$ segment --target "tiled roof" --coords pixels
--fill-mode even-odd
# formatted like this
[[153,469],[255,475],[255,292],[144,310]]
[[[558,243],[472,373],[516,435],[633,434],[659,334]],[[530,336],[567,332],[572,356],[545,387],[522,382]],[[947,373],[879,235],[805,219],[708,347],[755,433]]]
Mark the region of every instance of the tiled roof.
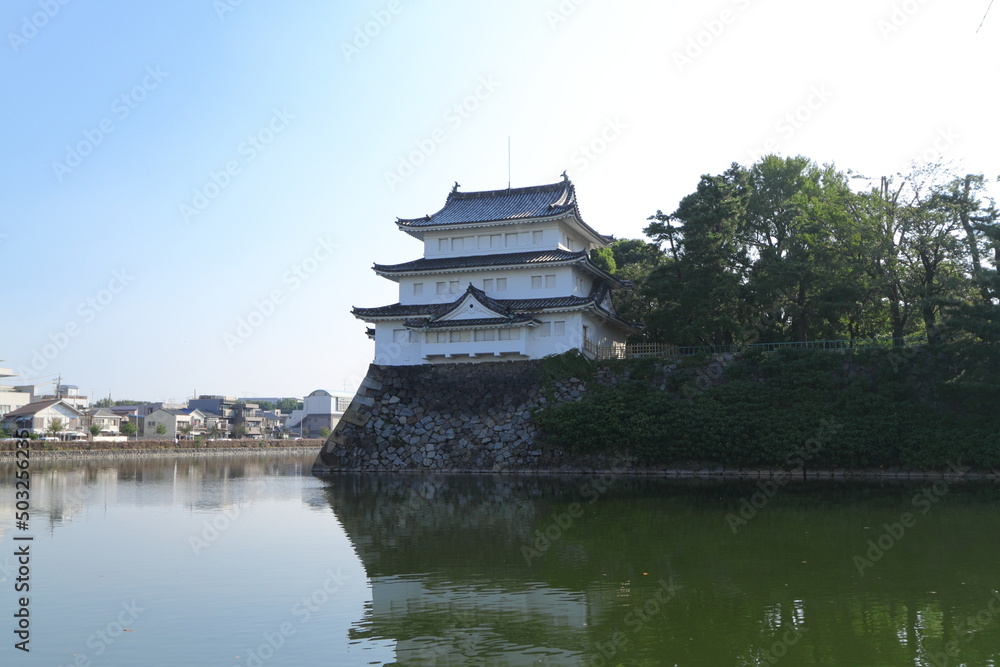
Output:
[[503,326],[515,324],[525,324],[536,321],[532,316],[525,314],[518,314],[508,318],[484,318],[456,320],[433,321],[428,318],[405,320],[402,325],[411,328],[427,328],[431,329],[452,328],[486,327],[491,326]]
[[4,414],[6,417],[24,415],[33,415],[40,411],[59,403],[62,399],[51,399],[27,404]]
[[562,262],[585,259],[588,255],[586,251],[573,252],[564,250],[542,250],[538,251],[465,256],[444,258],[424,258],[396,265],[374,265],[374,271],[381,273],[398,273],[481,267],[491,267]]
[[553,184],[502,190],[471,192],[459,192],[456,187],[449,195],[443,208],[435,214],[413,219],[398,219],[398,225],[409,227],[419,227],[476,222],[501,221],[556,216],[576,210],[576,201],[574,185],[566,179]]
[[[507,300],[490,298],[481,290],[470,285],[466,292],[471,291],[486,306],[498,312],[529,312],[554,308],[564,308],[581,307],[591,303],[599,303],[607,293],[607,286],[599,283],[587,297],[570,296],[530,299]],[[422,317],[429,318],[438,318],[455,308],[456,301],[433,304],[393,304],[386,306],[371,308],[353,308],[353,314],[360,319],[392,317],[393,318],[413,319]]]

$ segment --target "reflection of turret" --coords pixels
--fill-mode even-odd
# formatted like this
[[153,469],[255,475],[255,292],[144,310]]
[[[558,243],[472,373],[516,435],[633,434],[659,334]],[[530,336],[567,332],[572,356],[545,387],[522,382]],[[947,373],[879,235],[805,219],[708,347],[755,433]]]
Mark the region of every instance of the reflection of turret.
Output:
[[522,547],[529,543],[549,504],[537,497],[573,499],[574,487],[532,478],[448,476],[425,477],[340,475],[333,478],[328,488],[329,500],[354,545],[372,583],[372,607],[351,634],[356,639],[372,636],[395,638],[398,664],[465,664],[469,656],[497,655],[505,665],[536,664],[542,655],[559,664],[570,664],[584,649],[584,635],[592,603],[586,590],[574,590],[539,581],[546,573],[540,565],[529,566],[522,555]]

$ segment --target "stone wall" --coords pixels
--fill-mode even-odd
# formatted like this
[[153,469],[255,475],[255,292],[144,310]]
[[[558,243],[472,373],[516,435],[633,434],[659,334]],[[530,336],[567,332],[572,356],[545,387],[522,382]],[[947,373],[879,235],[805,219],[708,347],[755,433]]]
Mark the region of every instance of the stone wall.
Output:
[[[554,469],[570,465],[561,452],[541,448],[531,412],[549,401],[541,384],[541,361],[513,361],[472,364],[448,364],[417,366],[371,366],[355,398],[322,449],[313,472],[344,470],[390,471],[458,471],[501,472],[523,470]],[[580,380],[572,378],[554,384],[552,395],[555,401],[578,400],[585,388]],[[593,462],[605,468],[609,462]]]

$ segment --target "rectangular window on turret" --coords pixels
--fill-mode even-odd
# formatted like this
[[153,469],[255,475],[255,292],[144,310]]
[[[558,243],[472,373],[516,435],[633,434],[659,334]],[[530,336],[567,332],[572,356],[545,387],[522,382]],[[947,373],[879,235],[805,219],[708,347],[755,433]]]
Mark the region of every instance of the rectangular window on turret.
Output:
[[423,293],[423,283],[413,283],[413,296],[421,296]]
[[485,330],[475,330],[475,341],[479,342],[484,341],[494,341],[496,338],[496,330],[490,329]]
[[500,329],[498,332],[498,340],[520,340],[520,329]]
[[551,322],[543,322],[538,326],[539,337],[547,337],[551,336]]
[[438,248],[439,252],[448,252],[450,245],[450,239],[444,238],[446,239],[439,239]]
[[448,287],[447,283],[443,281],[438,281],[440,282],[436,282],[436,294],[441,295],[448,293]]
[[545,275],[544,280],[546,288],[554,288],[556,285],[555,278],[557,277],[553,274],[549,275]]
[[470,338],[470,331],[450,331],[449,341],[453,343],[462,342],[469,342]]
[[553,336],[565,336],[565,321],[553,321]]
[[459,280],[453,280],[449,282],[449,293],[453,294],[457,294],[460,290],[459,285]]
[[496,291],[498,292],[507,291],[507,278],[496,278]]
[[541,245],[543,242],[543,231],[532,231],[532,243],[535,245]]
[[426,337],[426,343],[444,343],[448,342],[448,332],[439,332],[427,332]]
[[539,275],[531,276],[531,289],[541,289],[543,285],[543,276]]
[[516,247],[518,244],[518,233],[506,233],[506,247]]
[[488,292],[493,290],[494,279],[483,279],[483,290]]

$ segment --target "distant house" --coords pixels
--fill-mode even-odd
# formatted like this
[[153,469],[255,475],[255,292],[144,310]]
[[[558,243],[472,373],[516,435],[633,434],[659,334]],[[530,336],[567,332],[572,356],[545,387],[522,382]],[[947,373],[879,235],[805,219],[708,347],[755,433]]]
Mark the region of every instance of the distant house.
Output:
[[[176,439],[206,435],[206,415],[199,410],[190,408],[180,409],[172,409],[160,408],[149,414],[144,418],[143,431],[143,437],[158,439]],[[157,433],[158,428],[161,424],[164,428],[164,433]]]
[[118,435],[123,418],[122,416],[107,408],[92,408],[87,411],[89,422],[91,426],[95,425],[99,427],[101,435]]
[[304,437],[320,437],[322,428],[332,431],[351,402],[352,395],[346,392],[332,393],[325,390],[315,390],[303,399],[303,409],[293,411],[285,421],[284,431]]
[[4,385],[0,385],[0,418],[14,410],[23,407],[31,402],[32,396],[31,391],[25,391],[18,387],[12,387]]
[[28,404],[7,413],[3,419],[2,424],[5,429],[10,431],[24,429],[39,436],[47,436],[52,435],[50,429],[57,419],[62,428],[55,436],[65,440],[83,438],[87,436],[84,430],[87,419],[85,414],[61,399],[51,399]]

